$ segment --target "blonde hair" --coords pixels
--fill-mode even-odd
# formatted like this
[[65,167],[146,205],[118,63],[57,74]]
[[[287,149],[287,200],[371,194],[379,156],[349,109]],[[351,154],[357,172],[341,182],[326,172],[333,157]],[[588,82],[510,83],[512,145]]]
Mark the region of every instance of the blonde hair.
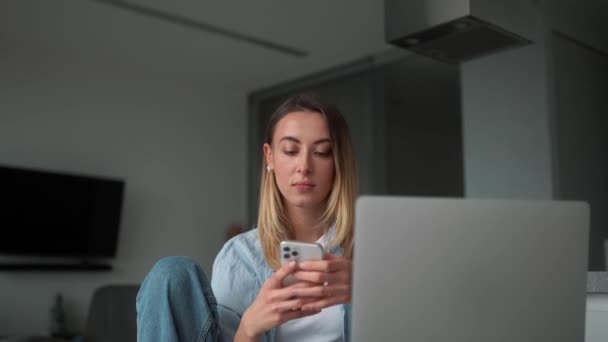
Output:
[[[271,145],[275,128],[278,122],[289,113],[302,111],[304,112],[319,113],[325,117],[329,130],[335,168],[335,173],[333,187],[327,199],[326,209],[321,219],[321,223],[326,227],[335,224],[335,232],[333,238],[329,243],[330,248],[338,246],[342,248],[343,256],[352,260],[354,241],[354,207],[357,194],[357,178],[355,157],[350,134],[347,123],[342,115],[336,107],[323,103],[316,97],[309,95],[299,95],[288,99],[280,105],[270,118],[266,131],[265,142]],[[274,177],[274,173],[266,171],[266,161],[262,157],[262,171],[259,200],[258,235],[267,262],[274,271],[280,267],[280,263],[278,247],[281,240],[293,238],[283,203],[282,195],[279,190]]]

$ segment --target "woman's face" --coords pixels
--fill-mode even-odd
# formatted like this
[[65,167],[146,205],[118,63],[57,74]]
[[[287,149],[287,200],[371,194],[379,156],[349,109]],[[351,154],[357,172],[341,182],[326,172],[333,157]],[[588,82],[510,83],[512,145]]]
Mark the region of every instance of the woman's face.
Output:
[[264,151],[267,163],[274,174],[279,189],[287,205],[296,207],[317,209],[324,204],[333,185],[334,177],[334,161],[330,137],[326,120],[320,113],[308,112],[292,112],[283,117],[276,125],[272,139],[272,146],[265,144]]

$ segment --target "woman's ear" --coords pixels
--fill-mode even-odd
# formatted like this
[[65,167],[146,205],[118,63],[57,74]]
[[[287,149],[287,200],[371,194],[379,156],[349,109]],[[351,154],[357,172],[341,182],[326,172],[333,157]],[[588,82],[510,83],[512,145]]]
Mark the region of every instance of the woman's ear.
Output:
[[274,169],[273,157],[273,153],[271,148],[269,144],[267,143],[265,143],[263,147],[264,151],[264,154],[268,171],[269,171]]

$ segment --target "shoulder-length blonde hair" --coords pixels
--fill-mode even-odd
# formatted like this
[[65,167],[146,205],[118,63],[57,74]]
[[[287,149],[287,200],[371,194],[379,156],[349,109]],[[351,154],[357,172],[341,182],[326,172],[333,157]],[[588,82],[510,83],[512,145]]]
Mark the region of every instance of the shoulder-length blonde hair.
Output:
[[[324,103],[317,97],[310,95],[300,95],[289,98],[278,107],[269,120],[264,141],[272,146],[272,140],[277,123],[289,113],[298,112],[319,113],[325,117],[329,130],[335,168],[335,173],[333,187],[327,199],[326,209],[321,219],[321,223],[328,227],[335,224],[335,233],[329,247],[341,246],[345,258],[352,259],[353,249],[354,209],[357,192],[357,178],[355,157],[348,125],[342,115],[336,107]],[[259,238],[267,261],[271,268],[276,270],[280,267],[279,250],[279,244],[281,240],[293,238],[283,203],[283,199],[275,180],[273,172],[266,172],[266,160],[262,157],[262,166],[259,205],[259,212],[257,225]]]

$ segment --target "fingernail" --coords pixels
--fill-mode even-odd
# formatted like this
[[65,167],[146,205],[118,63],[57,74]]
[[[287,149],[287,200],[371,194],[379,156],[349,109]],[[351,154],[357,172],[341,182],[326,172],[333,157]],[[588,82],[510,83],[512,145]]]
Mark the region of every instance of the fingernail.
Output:
[[291,261],[289,264],[289,267],[293,267],[297,264],[296,263],[295,261]]

